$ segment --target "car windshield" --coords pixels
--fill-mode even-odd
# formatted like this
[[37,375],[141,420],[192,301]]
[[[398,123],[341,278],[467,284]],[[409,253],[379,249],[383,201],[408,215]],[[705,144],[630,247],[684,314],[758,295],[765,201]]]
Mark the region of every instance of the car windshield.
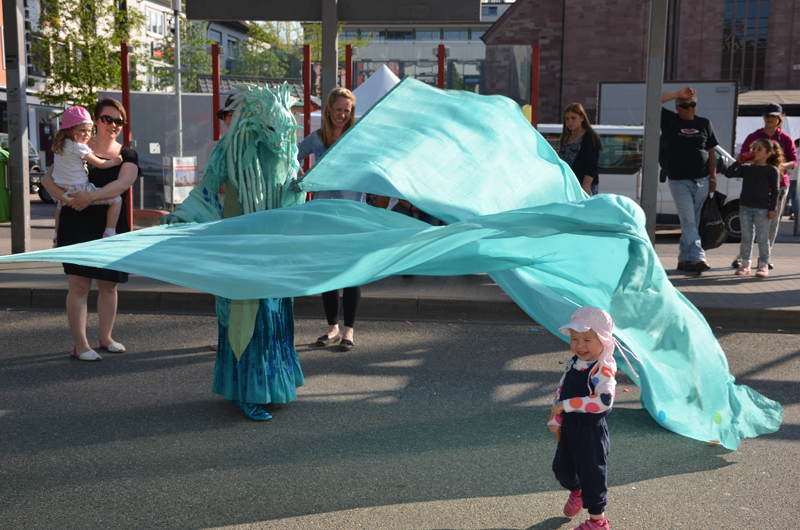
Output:
[[[8,135],[2,135],[0,138],[0,149],[7,151],[9,150],[9,144]],[[28,156],[34,158],[39,156],[37,151],[30,141],[28,141],[28,149],[29,151]]]

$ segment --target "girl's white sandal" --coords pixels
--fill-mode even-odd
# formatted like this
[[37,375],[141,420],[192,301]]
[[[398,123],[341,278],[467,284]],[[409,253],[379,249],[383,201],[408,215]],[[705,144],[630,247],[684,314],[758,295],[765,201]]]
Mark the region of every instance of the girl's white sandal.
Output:
[[80,354],[77,354],[76,349],[77,348],[73,348],[71,355],[77,359],[83,361],[99,361],[103,358],[93,350],[89,350]]
[[105,349],[111,353],[123,353],[127,351],[124,345],[118,342],[112,342],[107,345],[103,345],[102,341],[99,341],[99,347]]

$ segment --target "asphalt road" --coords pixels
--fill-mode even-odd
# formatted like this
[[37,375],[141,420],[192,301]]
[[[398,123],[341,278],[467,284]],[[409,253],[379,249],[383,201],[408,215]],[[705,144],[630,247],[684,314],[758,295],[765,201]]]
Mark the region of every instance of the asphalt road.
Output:
[[[565,343],[538,327],[440,322],[359,322],[354,352],[315,348],[309,344],[325,330],[321,320],[297,320],[296,342],[306,380],[295,403],[268,407],[275,419],[265,423],[250,422],[238,409],[210,391],[214,354],[208,350],[217,322],[211,317],[119,314],[115,338],[127,345],[130,353],[106,356],[101,363],[82,363],[67,356],[71,343],[64,313],[4,311],[0,316],[0,526],[4,529],[214,528],[295,529],[568,529],[578,524],[560,515],[566,496],[549,471],[556,442],[545,426],[551,398],[569,353]],[[800,343],[797,336],[778,334],[726,334],[719,337],[737,379],[785,405],[784,426],[775,434],[743,441],[737,452],[694,441],[663,430],[638,406],[639,391],[623,373],[619,375],[618,397],[609,421],[612,444],[608,514],[612,528],[770,529],[800,527],[798,482],[800,462]]]

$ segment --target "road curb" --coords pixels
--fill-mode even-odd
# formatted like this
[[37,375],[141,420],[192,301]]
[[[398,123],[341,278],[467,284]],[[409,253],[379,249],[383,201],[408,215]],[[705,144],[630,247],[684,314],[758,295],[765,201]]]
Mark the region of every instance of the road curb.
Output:
[[[363,296],[359,309],[359,318],[370,319],[427,320],[455,320],[530,324],[535,322],[512,301],[491,301],[440,299],[424,297],[412,298]],[[215,298],[208,293],[140,290],[119,290],[119,313],[135,313],[139,312],[215,315]],[[734,330],[800,332],[800,311],[775,309],[745,309],[710,307],[697,307],[713,329]],[[67,289],[27,288],[0,288],[2,307],[11,310],[47,310],[64,311]],[[294,310],[297,317],[306,318],[325,318],[320,294],[295,298]],[[91,311],[96,311],[97,291],[93,288],[89,296],[88,306]]]

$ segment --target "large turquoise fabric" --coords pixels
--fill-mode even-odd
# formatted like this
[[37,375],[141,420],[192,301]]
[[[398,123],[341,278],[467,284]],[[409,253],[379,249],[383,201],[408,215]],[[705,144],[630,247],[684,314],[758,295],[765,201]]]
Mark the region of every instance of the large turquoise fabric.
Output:
[[411,218],[351,201],[321,200],[217,222],[159,227],[69,247],[0,258],[4,261],[41,260],[100,266],[140,274],[234,299],[291,297],[360,285],[394,274],[448,275],[487,272],[525,311],[554,334],[580,305],[593,305],[607,310],[616,321],[616,336],[642,360],[635,366],[644,406],[659,424],[681,435],[735,449],[741,438],[777,431],[782,419],[782,406],[747,387],[735,384],[722,349],[699,311],[671,286],[645,231],[643,213],[635,203],[623,197],[601,194],[588,199],[567,166],[529,124],[516,104],[502,97],[440,91],[407,78],[351,128],[296,185],[305,190],[346,189],[404,198],[450,225],[435,228]]

